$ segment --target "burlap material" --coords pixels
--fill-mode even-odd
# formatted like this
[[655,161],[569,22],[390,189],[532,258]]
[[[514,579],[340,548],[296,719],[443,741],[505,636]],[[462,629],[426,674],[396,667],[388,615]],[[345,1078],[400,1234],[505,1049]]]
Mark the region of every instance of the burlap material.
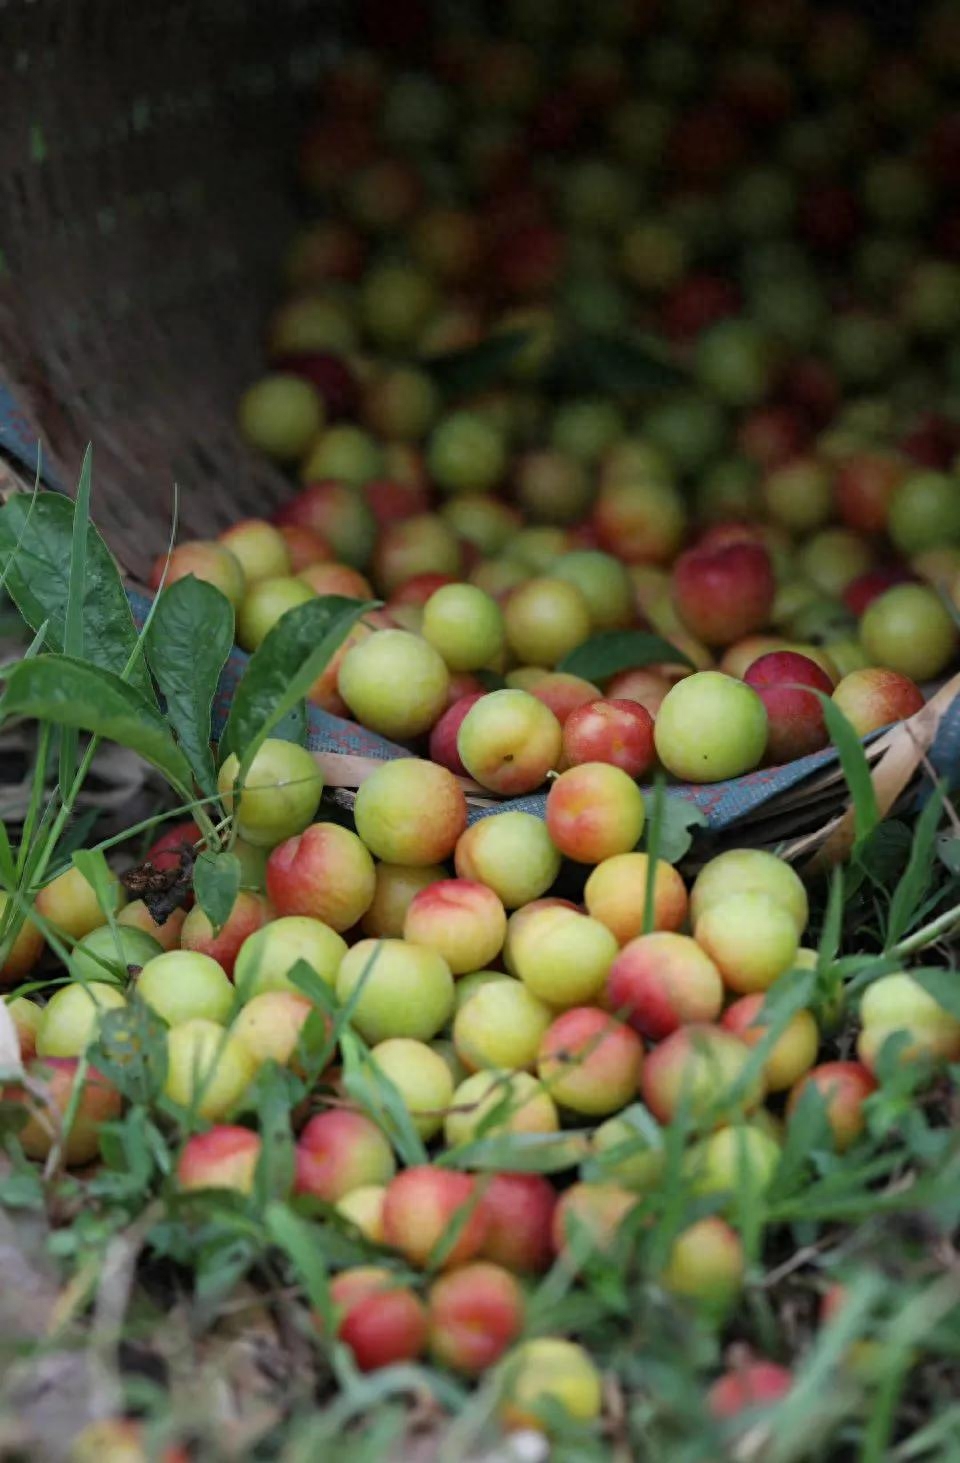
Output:
[[209,536],[240,516],[267,512],[285,490],[283,477],[244,448],[234,429],[237,394],[262,368],[261,332],[276,286],[278,260],[290,232],[297,136],[344,7],[336,0],[0,0],[0,385],[6,384],[57,478],[70,487],[87,440],[96,441],[96,518],[125,568],[140,579],[167,536],[175,480],[181,494],[181,537]]

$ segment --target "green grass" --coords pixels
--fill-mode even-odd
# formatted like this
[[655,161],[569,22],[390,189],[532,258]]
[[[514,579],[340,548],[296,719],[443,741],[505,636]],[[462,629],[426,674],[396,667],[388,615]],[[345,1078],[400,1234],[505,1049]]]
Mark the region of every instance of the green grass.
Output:
[[[101,1167],[73,1174],[56,1157],[43,1168],[23,1158],[15,1063],[0,1102],[0,1441],[49,1457],[94,1415],[127,1411],[143,1419],[150,1448],[186,1440],[200,1458],[384,1460],[397,1457],[478,1458],[498,1444],[499,1373],[474,1386],[427,1361],[363,1376],[333,1335],[329,1277],[342,1267],[375,1261],[423,1291],[430,1280],[366,1241],[327,1206],[288,1198],[293,1164],[291,1109],[332,1096],[322,1072],[340,1038],[346,1094],[381,1123],[405,1162],[423,1161],[424,1148],[394,1087],[378,1070],[324,984],[303,964],[291,976],[318,1009],[300,1075],[266,1064],[237,1114],[266,1140],[253,1194],[179,1193],[173,1178],[182,1144],[199,1120],[163,1096],[167,1052],[162,1024],[139,1002],[107,1015],[89,1059],[124,1093],[125,1112],[103,1132]],[[635,1457],[657,1463],[716,1463],[720,1458],[914,1463],[960,1457],[960,1127],[956,1071],[898,1062],[895,1037],[880,1062],[881,1087],[867,1102],[867,1133],[843,1156],[831,1149],[822,1105],[812,1092],[784,1123],[782,1156],[770,1186],[706,1198],[696,1193],[684,1152],[711,1121],[684,1112],[662,1131],[639,1104],[627,1114],[635,1134],[615,1151],[566,1168],[556,1140],[478,1132],[471,1163],[603,1181],[625,1153],[663,1146],[663,1180],[640,1200],[604,1251],[578,1237],[547,1274],[528,1282],[528,1335],[571,1334],[588,1348],[605,1375],[606,1411],[596,1426],[558,1422],[551,1456],[563,1463]],[[0,948],[8,950],[43,883],[69,863],[78,846],[74,807],[99,739],[115,737],[147,755],[170,779],[170,809],[98,844],[76,859],[107,898],[103,857],[127,841],[134,850],[165,817],[195,815],[208,835],[198,896],[219,919],[238,875],[207,749],[218,650],[214,647],[200,695],[180,685],[160,640],[109,620],[118,584],[105,583],[102,604],[77,592],[75,577],[100,549],[83,492],[70,526],[42,494],[0,523],[1,573],[35,637],[20,661],[4,668],[0,717],[30,713],[37,723],[37,769],[25,822],[0,836]],[[832,727],[856,809],[856,840],[849,863],[811,890],[816,969],[787,973],[767,998],[772,1041],[798,1006],[810,1005],[825,1033],[821,1060],[852,1055],[860,994],[878,976],[906,965],[948,1011],[960,1017],[960,986],[951,939],[960,919],[956,815],[939,785],[912,819],[879,823],[861,747],[840,722]],[[289,713],[349,628],[355,612],[334,601],[293,612],[256,655],[234,706],[230,738],[241,759]],[[726,1310],[699,1308],[670,1297],[660,1279],[675,1238],[695,1219],[718,1209],[739,1232],[748,1264],[742,1297]],[[705,1394],[718,1372],[750,1351],[790,1367],[795,1381],[788,1398],[734,1433],[711,1420]],[[59,557],[67,596],[46,593],[16,567],[36,524],[46,524],[45,553]],[[658,789],[650,806],[647,851],[681,858],[690,839]],[[209,618],[213,601],[188,588],[177,595],[180,643],[190,644],[190,614]],[[73,677],[82,711],[65,720],[56,677]],[[72,1399],[66,1419],[44,1406],[40,1378]],[[824,1294],[839,1282],[846,1302],[829,1325],[820,1318]],[[168,688],[162,707],[143,671],[145,650],[156,680]],[[44,930],[68,968],[70,945]],[[108,724],[101,709],[108,692],[119,710]]]

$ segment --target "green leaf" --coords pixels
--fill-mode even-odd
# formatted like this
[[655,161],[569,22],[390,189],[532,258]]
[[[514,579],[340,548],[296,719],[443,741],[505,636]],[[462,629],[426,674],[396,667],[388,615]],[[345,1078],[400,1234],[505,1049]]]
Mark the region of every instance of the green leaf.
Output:
[[472,1171],[543,1173],[559,1172],[573,1167],[571,1134],[562,1132],[549,1133],[505,1133],[487,1137],[481,1137],[448,1150],[442,1157],[442,1166]]
[[[76,659],[83,659],[84,648],[83,600],[86,583],[86,569],[90,508],[92,448],[88,443],[83,460],[75,501],[63,643],[64,653]],[[67,802],[76,772],[78,735],[75,728],[62,728],[60,735],[58,782],[61,799]]]
[[494,333],[474,346],[429,357],[421,361],[422,367],[434,376],[440,389],[452,396],[468,395],[482,390],[501,380],[507,368],[528,342],[531,333],[527,329]]
[[233,853],[204,851],[197,857],[193,873],[193,886],[198,903],[210,922],[215,936],[219,933],[229,917],[239,892],[242,872],[240,859]]
[[936,841],[936,855],[952,875],[960,875],[960,837],[954,834],[944,833],[939,836]]
[[382,1128],[405,1165],[410,1166],[425,1164],[429,1161],[425,1146],[412,1119],[410,1111],[393,1081],[380,1069],[373,1054],[367,1051],[355,1033],[345,1030],[339,1038],[343,1072],[342,1084],[346,1092]]
[[869,765],[860,738],[837,704],[826,694],[814,691],[822,705],[830,738],[838,753],[841,766],[853,801],[856,843],[861,844],[881,821]]
[[938,783],[932,791],[914,827],[908,863],[891,899],[886,930],[885,950],[897,943],[908,931],[930,888],[935,857],[935,841],[942,815],[946,790],[944,783]]
[[286,1254],[304,1287],[311,1308],[322,1317],[326,1334],[333,1335],[333,1308],[330,1298],[328,1280],[318,1228],[296,1214],[285,1203],[275,1201],[268,1206],[266,1213],[266,1226],[273,1243]]
[[273,739],[288,741],[297,745],[305,746],[308,727],[308,715],[307,704],[305,700],[300,700],[281,720],[272,730],[271,735]]
[[[31,501],[26,495],[14,495],[0,510],[0,564],[4,565],[8,590],[28,625],[35,630],[47,619],[47,647],[56,652],[64,652],[75,507],[72,501],[60,493],[44,492]],[[138,636],[120,573],[104,541],[92,523],[87,528],[85,579],[82,612],[84,655],[94,665],[119,675],[135,656],[128,679],[146,697],[153,700],[153,688],[145,665],[136,657]]]
[[589,331],[579,331],[561,346],[550,373],[568,389],[579,391],[591,390],[605,394],[631,394],[660,391],[685,383],[688,374],[665,353],[658,343],[635,336],[622,336]]
[[692,663],[686,655],[660,636],[649,632],[636,630],[612,630],[599,633],[581,644],[563,658],[557,665],[557,670],[576,675],[595,683],[600,683],[623,671],[661,662],[681,663],[692,667]]
[[326,595],[290,610],[276,624],[252,656],[235,693],[220,749],[221,762],[234,751],[241,760],[240,775],[241,780],[260,746],[287,714],[301,701],[357,621],[375,604]]
[[167,1028],[159,1016],[144,1002],[134,998],[127,1007],[109,1010],[101,1018],[96,1042],[90,1050],[91,1061],[118,1089],[131,1102],[142,1105],[153,1103],[163,1090],[167,1072]]
[[4,822],[0,819],[0,885],[7,889],[14,887],[17,881],[16,871],[8,833]]
[[175,582],[160,594],[145,643],[146,659],[166,703],[166,716],[204,794],[211,797],[216,791],[216,769],[210,745],[212,704],[219,678],[231,650],[234,637],[234,613],[221,591],[191,575]]
[[291,1107],[285,1079],[288,1075],[273,1063],[267,1062],[261,1067],[257,1075],[258,1094],[257,1111],[257,1125],[261,1140],[261,1148],[255,1176],[255,1192],[262,1206],[291,1192],[295,1174],[295,1151],[290,1122]]
[[924,967],[909,970],[910,977],[918,983],[950,1015],[956,1019],[960,1019],[960,972],[954,969],[935,967]]
[[[663,794],[657,820],[657,835],[656,858],[675,865],[686,855],[692,845],[696,829],[707,826],[706,816],[695,804],[680,796]],[[650,819],[644,841],[645,848],[651,853],[654,813],[656,802],[656,792],[653,799],[643,795]]]
[[178,792],[189,800],[191,771],[157,707],[118,676],[106,670],[56,654],[46,654],[21,663],[8,672],[6,689],[0,701],[0,713],[22,715],[64,726],[71,726],[130,748],[163,773]]

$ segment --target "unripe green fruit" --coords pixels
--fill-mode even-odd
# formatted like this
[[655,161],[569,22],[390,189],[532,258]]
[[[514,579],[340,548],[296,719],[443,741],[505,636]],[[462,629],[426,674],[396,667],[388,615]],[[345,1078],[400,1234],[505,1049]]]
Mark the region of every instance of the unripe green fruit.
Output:
[[225,1023],[232,1012],[235,998],[234,987],[217,961],[202,953],[184,950],[175,950],[158,955],[142,969],[136,985],[136,994],[172,1027],[196,1018]]
[[115,985],[95,980],[87,983],[73,982],[57,990],[45,1007],[36,1038],[36,1054],[41,1057],[79,1057],[96,1038],[102,1018],[110,1010],[125,1007],[127,1003],[124,995]]
[[502,652],[504,640],[503,618],[499,606],[493,598],[480,589],[467,584],[444,585],[432,595],[425,605],[421,627],[421,635],[442,657],[449,670],[459,672],[476,670],[489,665]]
[[[318,808],[323,788],[323,777],[311,753],[293,743],[269,737],[259,748],[247,773],[237,804],[236,820],[240,836],[253,846],[270,848],[301,831],[311,822]],[[218,789],[225,808],[230,813],[234,808],[234,784],[239,768],[239,758],[233,752],[223,763],[218,776]]]
[[163,953],[163,947],[151,935],[132,927],[117,924],[116,931],[105,925],[83,937],[71,951],[70,970],[75,979],[83,981],[117,980],[123,983],[150,960]]
[[266,377],[249,388],[242,398],[240,408],[240,427],[243,434],[252,445],[279,461],[295,461],[307,450],[322,428],[323,412],[319,397],[311,385],[297,375],[278,373]]

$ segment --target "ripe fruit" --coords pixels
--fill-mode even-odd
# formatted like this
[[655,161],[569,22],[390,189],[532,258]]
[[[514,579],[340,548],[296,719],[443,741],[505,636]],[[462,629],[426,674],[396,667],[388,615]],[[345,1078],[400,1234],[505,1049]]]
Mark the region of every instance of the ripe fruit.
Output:
[[809,915],[808,897],[801,879],[788,863],[765,851],[753,849],[732,849],[712,859],[697,876],[690,894],[690,916],[694,925],[708,908],[729,895],[754,890],[764,892],[791,912],[800,935],[806,927]]
[[447,878],[447,872],[440,864],[415,867],[383,862],[376,865],[374,898],[360,922],[360,928],[365,936],[401,938],[407,909],[414,896],[424,888]]
[[865,990],[860,1003],[861,1030],[857,1045],[858,1056],[870,1071],[875,1072],[878,1058],[887,1039],[898,1031],[904,1033],[910,1038],[899,1053],[898,1060],[907,1063],[925,1060],[941,1063],[956,1060],[960,1055],[960,1022],[931,996],[919,982],[908,974],[898,973],[880,977]]
[[391,1146],[378,1126],[364,1114],[346,1109],[331,1109],[311,1117],[297,1141],[295,1191],[332,1204],[352,1190],[364,1185],[389,1183],[395,1173],[396,1165]]
[[288,916],[273,920],[246,939],[239,952],[234,966],[234,982],[240,997],[244,1002],[269,991],[297,993],[297,988],[288,977],[288,972],[300,961],[305,962],[326,985],[334,986],[338,969],[347,949],[345,941],[333,930],[319,921],[300,916]]
[[742,678],[760,697],[767,715],[768,731],[765,760],[772,765],[778,765],[820,750],[829,743],[822,705],[816,697],[799,688],[809,686],[828,696],[833,693],[833,681],[821,668],[806,656],[785,650],[762,655],[751,663]]
[[833,699],[859,736],[863,737],[894,722],[903,720],[921,710],[925,703],[922,691],[910,677],[879,666],[852,670],[841,679],[833,693]]
[[576,1422],[589,1423],[599,1416],[602,1406],[601,1378],[589,1356],[583,1348],[565,1339],[542,1337],[525,1342],[507,1357],[504,1366],[504,1398],[500,1405],[501,1420],[507,1428],[553,1432],[557,1425],[555,1408]]
[[551,783],[546,805],[546,826],[553,843],[564,856],[584,864],[595,865],[608,858],[631,851],[637,844],[644,827],[645,809],[643,798],[632,777],[620,768],[603,761],[586,761],[565,771]]
[[485,1181],[483,1201],[487,1224],[481,1252],[484,1257],[513,1271],[539,1273],[547,1268],[552,1257],[551,1224],[557,1200],[552,1184],[540,1174],[493,1173]]
[[487,1140],[507,1134],[550,1134],[559,1128],[559,1120],[555,1104],[542,1084],[527,1072],[508,1072],[492,1068],[475,1072],[463,1080],[454,1091],[452,1103],[444,1122],[444,1138],[448,1147],[453,1148],[480,1140]]
[[448,1065],[441,1055],[423,1042],[406,1038],[394,1038],[379,1043],[371,1049],[369,1060],[373,1068],[392,1082],[421,1137],[429,1140],[439,1131],[454,1093],[454,1080]]
[[[626,853],[609,858],[600,863],[587,880],[584,897],[589,914],[608,927],[619,944],[623,945],[641,934],[644,928],[649,876],[649,859],[645,853]],[[688,896],[682,878],[673,866],[659,859],[656,863],[653,885],[654,914],[653,929],[675,931],[682,925],[687,914]]]
[[816,1088],[824,1104],[827,1121],[836,1148],[843,1153],[860,1135],[866,1126],[863,1104],[876,1088],[877,1083],[866,1067],[856,1061],[834,1061],[820,1064],[808,1071],[791,1090],[787,1109],[788,1115],[794,1111],[803,1094],[810,1085]]
[[[78,867],[72,866],[43,887],[36,896],[35,907],[38,915],[56,927],[57,931],[77,941],[107,923],[107,914],[101,907],[97,894]],[[118,880],[113,880],[114,903],[112,912],[116,913],[126,904],[127,893]],[[24,924],[23,931],[34,929],[30,924]],[[41,938],[35,932],[34,939]]]
[[518,795],[538,787],[559,761],[562,734],[559,722],[544,704],[524,690],[501,689],[480,697],[467,711],[457,734],[457,751],[469,774],[485,787],[505,795]]
[[593,1000],[602,989],[618,950],[616,936],[599,920],[563,907],[552,906],[539,909],[511,934],[510,961],[519,977],[534,995],[556,1009],[566,1009]]
[[511,811],[478,820],[463,833],[456,845],[455,864],[458,877],[478,881],[493,889],[507,909],[515,909],[541,897],[554,882],[560,869],[561,857],[551,841],[544,823],[533,814]]
[[518,980],[490,973],[490,979],[468,996],[459,1007],[454,1020],[453,1035],[457,1056],[469,1072],[484,1068],[499,1068],[507,1070],[532,1070],[536,1064],[541,1039],[552,1021],[555,1012]]
[[73,1111],[73,1120],[63,1142],[64,1162],[71,1167],[89,1163],[100,1151],[99,1135],[101,1126],[120,1117],[123,1104],[121,1094],[97,1068],[88,1065],[82,1072],[79,1058],[49,1057],[32,1065],[30,1075],[43,1089],[44,1102],[36,1091],[27,1092],[20,1088],[6,1090],[5,1100],[23,1103],[29,1114],[26,1124],[18,1132],[18,1141],[28,1157],[44,1161],[53,1148],[57,1133],[48,1105],[62,1119],[68,1111]]
[[892,588],[872,602],[864,614],[860,627],[860,638],[865,651],[875,665],[882,665],[920,682],[932,679],[941,673],[957,652],[958,632],[950,615],[935,590],[924,585],[902,584]]
[[261,1150],[261,1141],[258,1135],[247,1128],[219,1123],[206,1132],[192,1135],[183,1146],[177,1166],[177,1181],[180,1188],[187,1191],[214,1188],[230,1189],[245,1194],[251,1194]]
[[254,846],[270,848],[306,827],[316,814],[323,788],[322,775],[312,755],[303,748],[289,742],[267,738],[256,753],[237,796],[233,791],[240,765],[236,753],[231,753],[221,766],[218,778],[218,790],[227,813],[234,812],[240,837]]
[[392,1179],[387,1188],[383,1218],[386,1243],[399,1251],[415,1267],[453,1269],[478,1255],[484,1243],[487,1225],[481,1186],[472,1176],[424,1165],[408,1168]]
[[624,1017],[637,1032],[656,1041],[669,1035],[680,1026],[692,1023],[710,1023],[718,1018],[723,1005],[724,989],[720,972],[704,950],[691,937],[671,932],[659,932],[640,936],[624,945],[611,967],[606,984],[605,1003],[610,1010]]
[[240,889],[225,923],[215,936],[207,914],[197,904],[188,913],[181,931],[181,949],[205,955],[216,961],[228,976],[232,975],[237,955],[241,946],[250,935],[262,927],[271,916],[272,912],[266,899],[260,894]]
[[216,1122],[223,1118],[240,1099],[256,1074],[256,1062],[243,1043],[214,1021],[202,1018],[194,1018],[171,1028],[167,1038],[167,1073],[164,1090],[167,1097],[200,1117]]
[[579,1114],[602,1116],[618,1111],[632,1100],[637,1091],[644,1049],[634,1032],[602,1011],[592,1007],[574,1007],[556,1018],[542,1039],[537,1070],[552,1098],[561,1106]]
[[318,1038],[312,1041],[308,1039],[305,1029],[307,1022],[316,1009],[304,995],[290,991],[265,991],[246,1002],[231,1024],[231,1033],[241,1040],[259,1065],[270,1059],[282,1066],[292,1066],[296,1071],[302,1068],[301,1055],[312,1058],[323,1050],[328,1024],[325,1019],[320,1022]]
[[172,1027],[200,1017],[207,1022],[225,1023],[232,1012],[235,1000],[234,987],[220,964],[210,956],[197,952],[181,950],[159,954],[144,966],[136,982],[136,995]]
[[406,739],[427,731],[446,707],[449,675],[442,658],[427,642],[406,631],[386,629],[351,647],[342,661],[338,677],[338,691],[358,722],[385,736]]
[[219,542],[228,549],[239,563],[243,574],[247,591],[262,580],[285,578],[291,574],[291,557],[282,536],[276,527],[261,519],[244,519],[233,524],[220,535]]
[[[396,864],[418,867],[434,865],[451,856],[466,826],[467,812],[465,797],[454,776],[446,769],[427,761],[413,758],[399,758],[382,764],[359,787],[354,808],[354,820],[360,838],[375,857]],[[473,878],[468,870],[457,868],[460,877]]]
[[718,900],[700,915],[694,926],[695,939],[719,970],[728,989],[744,994],[768,989],[779,976],[792,967],[799,944],[797,928],[790,910],[769,895],[758,890],[747,890]]
[[363,494],[347,482],[331,477],[310,482],[278,510],[275,520],[282,530],[289,526],[299,526],[316,532],[329,544],[335,559],[357,570],[364,569],[369,562],[376,537],[376,520]]
[[341,1272],[331,1280],[330,1299],[338,1316],[336,1337],[352,1350],[354,1361],[361,1372],[368,1372],[386,1366],[415,1360],[425,1349],[428,1333],[428,1322],[425,1307],[415,1294],[386,1269],[373,1266],[358,1266]]
[[606,763],[620,768],[632,778],[640,778],[649,770],[655,759],[653,718],[643,706],[630,700],[601,699],[583,705],[572,712],[563,726],[563,750],[565,762],[574,765],[589,762]]
[[470,1376],[477,1375],[496,1362],[523,1329],[525,1304],[523,1290],[509,1271],[496,1264],[481,1260],[467,1264],[435,1281],[428,1295],[431,1353],[441,1363]]
[[761,1360],[750,1360],[723,1375],[711,1386],[707,1399],[710,1412],[719,1420],[737,1417],[741,1413],[753,1413],[764,1407],[769,1407],[784,1398],[792,1387],[793,1377],[789,1370],[774,1363]]
[[630,564],[668,564],[680,546],[686,525],[686,513],[682,497],[671,484],[646,473],[620,479],[615,477],[603,483],[594,511],[593,522],[602,546]]
[[653,1114],[663,1123],[671,1122],[680,1111],[686,1111],[691,1118],[717,1117],[729,1107],[748,1108],[759,1106],[763,1093],[762,1081],[755,1079],[745,1084],[742,1075],[750,1059],[750,1047],[718,1026],[694,1023],[679,1028],[647,1055],[642,1074],[643,1098]]
[[[819,1046],[819,1031],[812,1012],[800,1009],[792,1014],[782,1032],[769,1050],[763,1066],[763,1073],[766,1090],[771,1093],[785,1091],[792,1087],[815,1062]],[[769,1027],[761,1018],[765,995],[761,992],[741,997],[728,1007],[721,1020],[721,1025],[752,1047],[758,1045],[768,1033]]]
[[682,1231],[672,1243],[668,1259],[660,1278],[665,1289],[709,1311],[725,1311],[741,1292],[746,1266],[743,1248],[737,1232],[716,1215],[697,1220]]
[[157,592],[162,582],[167,587],[188,575],[214,586],[226,597],[235,610],[240,604],[246,588],[245,576],[238,559],[223,544],[196,540],[183,543],[177,546],[168,557],[165,553],[155,560],[150,577],[150,588]]
[[337,999],[343,1004],[351,1000],[351,1023],[366,1041],[374,1043],[393,1037],[409,1037],[425,1041],[436,1035],[452,1014],[454,1002],[453,979],[448,965],[435,950],[394,939],[382,941],[362,940],[349,950],[340,964],[336,982]]
[[656,751],[665,768],[680,780],[699,783],[715,782],[737,777],[757,766],[763,757],[768,733],[767,718],[762,701],[755,691],[741,682],[717,672],[703,671],[689,676],[676,684],[664,699],[654,729]]
[[697,639],[710,646],[730,644],[747,635],[764,629],[769,623],[776,590],[776,584],[768,553],[759,543],[735,541],[713,547],[695,547],[680,555],[674,567],[672,577],[673,602],[685,626]]
[[277,914],[308,916],[339,932],[351,929],[366,912],[373,900],[376,882],[373,858],[355,833],[334,823],[316,823],[276,847],[270,855],[267,865],[267,894]]
[[495,893],[485,885],[468,880],[454,879],[435,883],[415,895],[408,908],[403,929],[403,940],[435,949],[446,961],[455,976],[487,967],[501,951],[506,933],[506,914],[502,904]]

